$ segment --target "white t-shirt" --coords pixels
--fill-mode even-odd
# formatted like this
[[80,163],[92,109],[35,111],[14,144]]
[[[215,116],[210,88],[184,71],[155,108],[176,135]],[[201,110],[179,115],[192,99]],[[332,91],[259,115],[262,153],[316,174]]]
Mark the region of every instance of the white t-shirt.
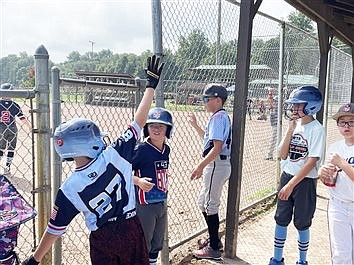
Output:
[[[298,172],[304,165],[307,161],[309,157],[317,157],[318,159],[316,166],[309,173],[306,177],[311,178],[317,178],[317,172],[322,159],[324,155],[325,132],[323,127],[318,120],[314,120],[304,125],[301,124],[300,120],[299,120],[293,133],[290,143],[289,151],[288,155],[286,159],[281,161],[281,165],[282,171],[295,176]],[[284,139],[283,139],[279,146],[283,144]]]
[[[329,188],[329,194],[338,199],[347,202],[354,202],[354,183],[347,175],[343,170],[339,169],[337,178],[335,186]],[[350,146],[346,144],[344,139],[331,144],[329,147],[326,154],[327,159],[331,153],[336,153],[346,160],[350,165],[354,167],[354,145],[350,145]]]

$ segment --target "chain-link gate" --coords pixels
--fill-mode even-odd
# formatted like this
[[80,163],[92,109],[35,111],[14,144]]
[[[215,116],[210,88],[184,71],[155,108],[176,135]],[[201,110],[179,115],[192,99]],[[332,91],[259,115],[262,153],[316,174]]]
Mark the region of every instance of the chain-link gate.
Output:
[[[32,129],[27,127],[26,120],[33,126],[34,122],[34,112],[33,99],[36,95],[32,89],[25,90],[24,88],[12,90],[0,90],[1,104],[5,106],[2,109],[0,117],[1,129],[2,129],[0,141],[4,141],[7,137],[7,144],[16,140],[16,146],[14,150],[14,156],[9,155],[10,146],[6,144],[5,149],[1,149],[1,170],[0,174],[4,174],[26,201],[35,208],[35,203],[34,196],[32,192],[35,188],[35,169],[34,134]],[[29,255],[36,244],[36,223],[34,218],[20,225],[17,242],[17,246],[15,250],[21,259]],[[16,111],[10,111],[16,108],[15,103],[20,108],[23,114],[22,121],[17,116]],[[16,124],[17,132],[13,130],[15,125],[8,122],[13,119]],[[6,130],[11,130],[11,135],[7,135]]]
[[[53,88],[53,102],[60,102],[60,106],[56,108],[60,115],[56,122],[53,122],[53,127],[57,126],[60,120],[65,121],[78,117],[84,117],[93,120],[103,132],[108,132],[108,135],[112,142],[116,140],[124,131],[133,119],[135,110],[140,102],[144,88],[141,86],[145,83],[134,79],[126,79],[123,83],[118,80],[112,81],[112,76],[107,78],[111,80],[103,80],[103,77],[97,78],[90,76],[82,80],[63,78],[59,78],[59,69],[52,69],[53,83],[57,84]],[[62,260],[62,263],[67,264],[71,263],[76,264],[90,264],[89,247],[89,232],[86,226],[82,215],[77,216],[68,227],[64,236],[62,236],[61,249],[56,255],[58,256],[55,262]],[[57,177],[60,178],[59,184],[63,181],[71,174],[74,164],[69,162],[67,163],[62,163],[62,169],[57,171]],[[60,157],[55,158],[60,164]],[[61,247],[59,243],[57,247]]]

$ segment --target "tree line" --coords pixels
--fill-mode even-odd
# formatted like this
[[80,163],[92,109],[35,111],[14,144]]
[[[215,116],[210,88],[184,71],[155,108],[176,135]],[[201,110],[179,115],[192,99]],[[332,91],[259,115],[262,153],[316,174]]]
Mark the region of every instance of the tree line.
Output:
[[[195,29],[187,35],[179,37],[176,52],[169,49],[164,49],[165,75],[165,80],[187,80],[191,78],[195,79],[194,73],[187,70],[202,65],[230,65],[235,64],[237,56],[237,40],[233,40],[216,43],[209,40],[206,33],[199,29]],[[105,49],[97,52],[88,52],[81,54],[77,51],[72,51],[65,62],[55,65],[59,66],[61,77],[76,77],[75,71],[95,71],[111,73],[125,73],[135,76],[144,76],[145,59],[153,52],[147,50],[139,55],[131,53],[114,54],[111,50]],[[312,74],[318,59],[314,54],[318,53],[317,41],[301,32],[290,28],[286,28],[285,49],[286,70],[288,74]],[[18,87],[34,87],[34,57],[22,51],[19,55],[9,55],[0,59],[0,83],[10,82]],[[274,36],[270,38],[252,38],[251,64],[258,64],[267,65],[277,72],[279,65],[279,36]],[[311,20],[296,10],[289,15],[288,22],[305,31],[316,35]],[[340,46],[344,51],[350,53],[351,49],[335,39],[333,43]],[[56,62],[49,61],[49,68],[53,66]],[[207,79],[207,76],[203,76],[198,79]]]

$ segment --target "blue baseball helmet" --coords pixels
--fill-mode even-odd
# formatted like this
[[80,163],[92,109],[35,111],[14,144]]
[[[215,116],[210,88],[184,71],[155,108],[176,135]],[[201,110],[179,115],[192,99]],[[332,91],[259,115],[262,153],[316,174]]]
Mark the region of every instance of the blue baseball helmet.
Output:
[[12,90],[13,89],[13,85],[9,83],[5,83],[1,85],[1,89],[4,90]]
[[172,137],[173,131],[174,130],[173,119],[171,113],[167,110],[163,108],[158,107],[150,109],[148,116],[146,124],[143,129],[143,133],[144,137],[148,137],[148,127],[147,129],[148,124],[153,123],[159,123],[167,125],[166,137],[169,139]]
[[297,88],[292,91],[289,97],[290,98],[285,101],[284,107],[284,111],[291,109],[293,104],[305,104],[303,111],[305,115],[313,115],[315,114],[321,109],[322,105],[322,97],[321,93],[316,87],[312,86],[303,86]]
[[55,129],[54,136],[54,143],[55,149],[59,156],[64,160],[72,161],[74,157],[78,157],[83,156],[91,158],[96,158],[102,151],[106,147],[103,137],[105,136],[94,122],[88,119],[80,118],[75,118],[61,124]]

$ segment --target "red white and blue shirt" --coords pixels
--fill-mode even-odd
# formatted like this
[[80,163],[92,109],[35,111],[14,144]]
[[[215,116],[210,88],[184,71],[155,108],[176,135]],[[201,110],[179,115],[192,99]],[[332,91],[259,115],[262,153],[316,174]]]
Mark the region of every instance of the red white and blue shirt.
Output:
[[139,177],[148,177],[152,179],[151,182],[155,184],[153,188],[149,192],[145,192],[139,188],[137,194],[138,203],[143,204],[148,204],[160,202],[167,200],[168,184],[168,175],[169,159],[170,149],[168,145],[164,144],[163,150],[160,150],[152,144],[147,140],[137,146],[134,152],[133,165],[133,170],[135,171],[135,175]]

